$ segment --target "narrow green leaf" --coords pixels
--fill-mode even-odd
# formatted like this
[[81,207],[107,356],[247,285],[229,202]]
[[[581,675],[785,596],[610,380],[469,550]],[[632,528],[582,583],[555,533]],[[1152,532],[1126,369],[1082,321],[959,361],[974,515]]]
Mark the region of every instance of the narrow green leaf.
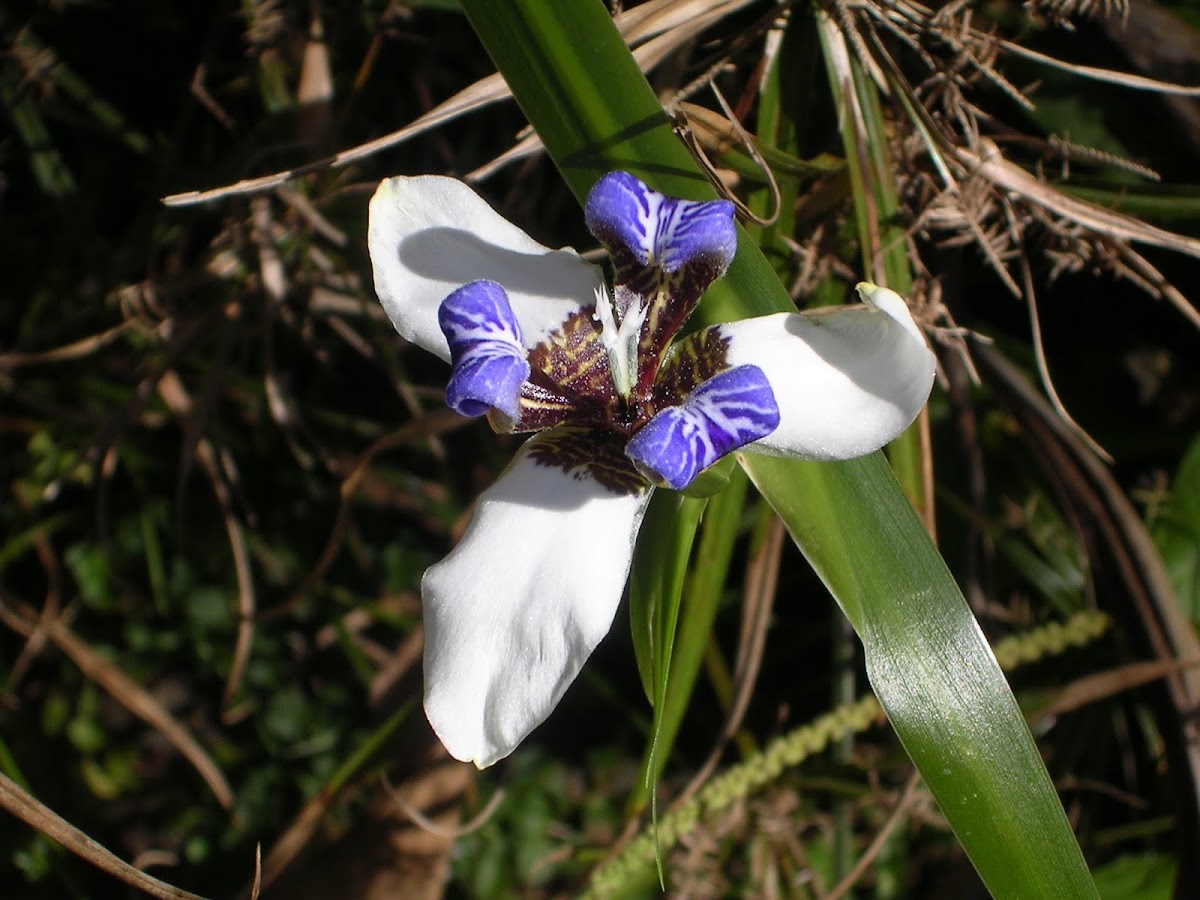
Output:
[[[653,723],[642,787],[650,794],[653,821],[657,822],[657,779],[670,748],[661,743],[665,704],[684,579],[697,527],[708,500],[692,497],[673,491],[659,490],[652,499],[643,521],[630,578],[630,610],[635,651],[644,687],[654,709]],[[659,880],[663,881],[660,858],[655,857],[659,864]]]
[[[801,72],[807,61],[809,69],[815,59],[813,42],[804,40],[812,30],[797,27],[797,17],[790,17],[772,64],[765,74],[759,97],[757,117],[757,133],[759,149],[776,180],[779,196],[777,200],[764,190],[756,191],[749,199],[749,204],[760,217],[775,215],[774,223],[750,229],[763,252],[781,249],[781,236],[790,238],[794,232],[795,208],[799,190],[797,178],[786,178],[771,157],[798,153],[798,125],[793,113],[799,111],[797,107],[810,105],[813,91],[811,73]],[[800,16],[799,21],[808,21],[808,17]]]
[[691,548],[699,520],[707,501],[672,491],[660,490],[655,492],[642,523],[630,579],[630,612],[635,654],[647,699],[658,709],[665,691],[679,610],[679,604]]
[[1194,222],[1200,215],[1200,185],[1167,183],[1163,184],[1140,185],[1135,188],[1126,186],[1116,190],[1103,185],[1071,182],[1055,183],[1055,188],[1069,195],[1111,210],[1162,224]]
[[695,561],[686,578],[680,609],[680,621],[672,653],[670,669],[662,703],[656,707],[652,739],[647,746],[642,765],[642,775],[631,791],[627,805],[630,815],[636,815],[644,809],[673,749],[677,735],[692,694],[719,606],[740,524],[740,515],[747,494],[748,481],[743,469],[735,468],[731,474],[728,487],[711,498],[703,516]]
[[57,91],[70,98],[92,117],[95,123],[105,131],[117,137],[136,153],[145,153],[150,144],[145,136],[130,127],[119,109],[99,95],[81,75],[60,58],[54,48],[46,44],[27,26],[19,31],[15,41],[15,52],[27,58],[38,58],[42,73],[53,82]]
[[742,461],[755,484],[773,503],[807,558],[834,594],[861,637],[871,682],[897,732],[994,897],[1092,897],[1095,892],[1052,785],[1017,705],[970,610],[952,585],[950,573],[932,547],[880,454],[842,463],[799,463],[746,455]]
[[[863,266],[868,278],[905,295],[909,293],[913,282],[905,231],[899,222],[900,203],[894,176],[895,167],[878,90],[854,55],[850,54],[838,26],[825,13],[817,13],[818,29],[825,52],[829,85],[835,107],[855,111],[840,118],[844,150],[848,164]],[[888,446],[888,457],[895,474],[912,504],[926,516],[933,514],[927,508],[931,494],[926,483],[925,450],[922,446],[922,422],[918,420]],[[836,66],[833,60],[843,58],[845,63]]]
[[711,497],[723,491],[729,485],[732,474],[736,468],[736,462],[733,457],[727,456],[701,472],[682,492],[688,497],[705,498]]
[[0,71],[0,101],[27,151],[31,168],[41,190],[51,197],[64,196],[75,191],[76,185],[73,175],[56,147],[31,93],[22,89],[19,71],[16,66],[9,66]]

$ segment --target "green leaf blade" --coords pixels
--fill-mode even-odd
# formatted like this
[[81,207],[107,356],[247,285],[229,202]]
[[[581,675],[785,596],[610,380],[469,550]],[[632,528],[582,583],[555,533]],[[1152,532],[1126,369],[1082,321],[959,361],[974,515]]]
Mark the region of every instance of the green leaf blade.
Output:
[[977,623],[880,454],[842,463],[798,463],[747,455],[742,460],[752,480],[775,507],[800,548],[841,605],[862,639],[869,679],[896,732],[992,894],[997,897],[1095,897],[1095,889],[1068,822],[1022,714]]

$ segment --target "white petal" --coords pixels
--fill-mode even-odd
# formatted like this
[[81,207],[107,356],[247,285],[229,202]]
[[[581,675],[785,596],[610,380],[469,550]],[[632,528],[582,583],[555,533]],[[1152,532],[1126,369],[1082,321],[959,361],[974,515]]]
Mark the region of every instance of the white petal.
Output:
[[867,305],[806,314],[779,314],[715,326],[730,339],[728,365],[757,365],[766,373],[780,410],[781,423],[773,433],[747,446],[745,450],[819,460],[848,459],[871,453],[896,437],[914,420],[928,398],[934,378],[935,360],[901,297],[892,290],[861,284],[858,291]]
[[381,183],[370,203],[368,242],[377,295],[398,332],[407,339],[449,361],[449,349],[437,323],[437,309],[448,294],[472,280],[489,279],[504,286],[528,347],[538,344],[580,306],[593,306],[597,288],[604,286],[601,269],[585,262],[572,249],[552,250],[541,245],[497,213],[463,181],[439,176],[389,178]]
[[448,557],[425,572],[422,587],[426,641],[424,664],[426,715],[451,756],[483,768],[507,756],[552,711],[597,644],[609,630],[627,578],[634,541],[651,491],[619,496],[590,479],[535,463],[528,454],[532,439],[495,484],[481,496],[464,537]]

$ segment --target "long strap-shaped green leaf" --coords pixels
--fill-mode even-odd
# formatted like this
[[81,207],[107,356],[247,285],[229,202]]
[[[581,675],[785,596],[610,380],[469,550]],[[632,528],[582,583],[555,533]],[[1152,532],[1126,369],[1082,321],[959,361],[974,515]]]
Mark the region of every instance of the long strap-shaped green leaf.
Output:
[[[924,532],[880,453],[848,463],[807,463],[744,455],[743,465],[844,610],[863,641],[870,678],[892,724],[993,896],[1004,898],[1086,898],[1098,895],[1040,756],[1005,679],[948,570]],[[581,200],[599,176],[618,167],[632,172],[663,192],[702,200],[716,196],[675,136],[664,113],[598,0],[461,0],[467,15],[566,180]],[[710,322],[792,309],[789,299],[761,252],[744,238],[731,271],[707,296],[699,313]]]

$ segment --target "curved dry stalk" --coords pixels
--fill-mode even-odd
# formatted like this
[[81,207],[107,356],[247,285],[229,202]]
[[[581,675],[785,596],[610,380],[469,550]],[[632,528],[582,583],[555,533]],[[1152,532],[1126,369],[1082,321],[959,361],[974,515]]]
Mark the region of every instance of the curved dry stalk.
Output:
[[303,218],[315,231],[338,247],[345,247],[349,242],[349,238],[346,233],[329,222],[316,208],[310,199],[301,193],[291,188],[281,188],[276,191],[276,196]]
[[45,572],[47,583],[47,590],[39,615],[38,625],[27,638],[18,655],[9,669],[5,686],[8,693],[15,693],[16,687],[45,644],[46,638],[45,624],[60,616],[62,571],[60,560],[53,550],[46,534],[40,530],[34,534],[33,543],[36,555]]
[[[420,663],[424,646],[424,630],[422,622],[418,622],[411,633],[392,651],[388,653],[371,679],[367,694],[369,707],[377,709],[394,691],[403,677]],[[419,607],[419,598],[414,597],[414,606]]]
[[[405,126],[381,137],[325,158],[290,169],[208,190],[195,190],[167,196],[161,200],[166,206],[185,206],[272,189],[303,176],[328,169],[336,169],[364,159],[459,117],[510,97],[511,93],[500,74],[496,73],[479,80]],[[618,14],[616,24],[629,45],[638,47],[633,53],[646,72],[655,66],[681,45],[709,26],[750,4],[755,0],[661,0]]]
[[261,890],[263,882],[263,871],[262,848],[261,843],[256,843],[255,848],[255,862],[254,875],[249,890],[249,900],[258,900]]
[[[256,605],[256,597],[248,553],[241,526],[233,512],[232,499],[222,471],[216,448],[207,438],[199,437],[195,445],[195,453],[210,482],[221,512],[233,560],[238,590],[237,631],[233,656],[222,699],[221,709],[227,714],[248,662],[253,640]],[[176,371],[172,369],[165,373],[158,383],[158,392],[169,410],[186,425],[191,419],[192,401]]]
[[929,411],[927,406],[922,409],[914,423],[917,429],[917,439],[921,463],[921,480],[924,490],[916,511],[933,544],[938,545],[938,534],[935,496],[936,492],[936,483],[934,475],[934,454]]
[[144,688],[113,663],[99,654],[65,625],[60,617],[46,622],[30,622],[31,613],[18,614],[5,599],[0,604],[0,622],[18,633],[28,637],[41,629],[56,647],[73,662],[84,676],[94,681],[127,710],[163,734],[170,744],[186,758],[209,787],[222,808],[228,810],[234,807],[234,797],[228,782],[220,769],[187,728],[180,723]]
[[207,190],[193,190],[163,197],[162,201],[165,206],[185,206],[208,202],[226,197],[256,193],[274,188],[306,175],[330,169],[338,169],[373,155],[463,115],[507,98],[511,94],[499,73],[480,80],[405,126],[381,137],[327,157],[290,169],[264,176],[240,180],[235,183]]
[[385,775],[382,780],[385,791],[395,804],[412,822],[425,831],[446,840],[457,840],[476,831],[490,820],[505,797],[505,790],[502,786],[495,791],[481,810],[467,822],[457,827],[451,828],[443,826],[432,820],[404,798]]
[[762,172],[771,198],[771,213],[765,217],[757,215],[730,190],[726,186],[701,145],[691,133],[688,124],[687,114],[682,105],[676,112],[676,132],[719,193],[734,204],[739,216],[762,227],[769,227],[775,224],[782,211],[782,195],[773,171],[763,157],[754,139],[747,132],[711,76],[707,82],[725,115],[725,120],[741,145]]
[[0,371],[13,371],[22,366],[45,363],[54,363],[83,358],[109,345],[127,331],[136,326],[132,320],[125,320],[115,326],[99,333],[59,347],[43,351],[0,353]]
[[38,832],[50,838],[89,863],[151,896],[165,900],[206,900],[201,896],[173,886],[153,877],[130,865],[51,810],[2,773],[0,773],[0,806]]
[[543,151],[543,146],[540,136],[530,130],[510,148],[483,165],[475,169],[464,176],[464,180],[470,183],[477,183],[483,181],[510,164],[533,156]]
[[715,15],[719,18],[726,16],[750,4],[747,0],[653,0],[622,12],[615,15],[616,26],[631,47],[656,36],[689,24],[700,18]]
[[[957,94],[950,113],[957,116],[963,135],[958,139],[935,121],[873,30],[868,28],[876,54],[889,72],[889,80],[941,178],[946,198],[963,206],[972,183],[989,185],[1009,220],[1009,233],[1015,237],[1022,230],[1014,220],[1012,205],[1023,201],[1039,207],[1052,217],[1116,242],[1121,255],[1128,253],[1142,260],[1126,246],[1127,242],[1147,244],[1200,258],[1200,241],[1162,229],[1138,219],[1068,196],[1004,157],[996,143],[980,135],[972,123],[974,113]],[[934,59],[921,48],[920,37],[931,33],[974,66],[974,70],[994,81],[992,64],[996,50],[1009,51],[1057,66],[1078,75],[1099,78],[1124,86],[1183,96],[1200,95],[1200,89],[1104,70],[1070,65],[984,33],[970,25],[969,12],[956,19],[960,10],[945,7],[936,14],[922,4],[901,0],[884,8],[873,2],[857,2],[854,7],[917,50],[929,66]],[[1023,294],[976,216],[964,208],[958,230],[966,228],[1010,291],[1018,298]],[[1149,281],[1192,324],[1200,329],[1200,314],[1176,289],[1163,289],[1161,277]],[[1143,274],[1141,265],[1132,265],[1133,271]],[[927,218],[932,206],[920,218]]]
[[1014,193],[1090,230],[1107,236],[1167,249],[1200,259],[1200,241],[1162,229],[1127,215],[1063,194],[1019,166],[1007,160],[994,142],[983,138],[979,153],[964,147],[952,148],[960,163],[969,171],[981,175],[998,188]]
[[1200,331],[1200,312],[1188,300],[1157,268],[1131,247],[1124,245],[1117,248],[1122,260],[1133,274],[1147,283],[1156,293],[1174,307]]
[[[256,875],[256,882],[243,890],[241,897],[253,900],[258,887],[274,885],[296,861],[299,855],[312,840],[320,824],[336,799],[341,795],[339,786],[327,784],[308,801],[270,848]],[[431,781],[437,787],[445,787],[445,774],[450,776],[451,798],[460,795],[464,789],[468,768],[455,763],[451,766],[430,770],[423,778],[427,786]],[[395,798],[391,788],[387,785],[389,794]]]
[[1000,44],[1004,49],[1014,54],[1081,77],[1137,90],[1143,90],[1166,95],[1188,97],[1200,97],[1200,86],[1191,86],[1167,82],[1152,78],[1113,70],[1069,63],[1020,45],[1003,39]]
[[260,885],[271,885],[291,864],[312,838],[336,796],[323,790],[307,802],[285,831],[272,845],[256,876],[256,884],[246,890],[246,896],[252,896]]
[[897,803],[868,846],[846,875],[827,895],[826,900],[837,900],[849,893],[863,876],[882,850],[895,828],[902,820],[916,798],[921,779],[920,773],[914,770],[908,779]]
[[239,686],[249,660],[253,642],[256,602],[247,549],[241,527],[232,514],[226,488],[225,497],[221,498],[222,514],[234,562],[236,578],[238,585],[238,619],[234,650],[221,703],[222,715],[228,717],[233,697]]
[[[1008,221],[1010,234],[1015,237],[1023,230],[1017,226],[1013,204],[1027,202],[1050,216],[1052,221],[1062,221],[1112,241],[1118,253],[1129,266],[1128,275],[1143,277],[1147,286],[1177,309],[1193,326],[1200,330],[1200,314],[1185,297],[1130,247],[1130,243],[1148,244],[1200,259],[1200,240],[1171,232],[1121,213],[1065,194],[1006,158],[993,140],[977,136],[969,139],[970,146],[964,146],[938,124],[919,100],[894,61],[884,53],[884,59],[901,100],[945,186],[942,193],[951,205],[962,207],[958,231],[965,227],[1011,292],[1018,297],[1024,296],[971,208],[972,193],[980,201],[979,188],[986,185]],[[936,214],[937,205],[929,205],[919,219],[932,220]]]
[[[202,330],[202,320],[197,317],[178,322],[168,319],[163,333],[168,335],[164,352],[165,361],[154,365],[146,376],[140,380],[122,409],[109,417],[105,423],[90,440],[84,449],[77,452],[74,457],[81,464],[92,466],[100,464],[111,451],[120,436],[145,410],[155,392],[159,381],[170,368],[170,360],[177,359]],[[44,488],[43,497],[54,497],[62,488],[65,476],[61,475]],[[105,505],[105,493],[110,482],[109,478],[100,478],[98,484],[100,495],[99,508]]]
[[1050,374],[1040,322],[1032,274],[1027,258],[1023,255],[1020,260],[1024,286],[1024,297],[1028,310],[1031,328],[1031,341],[1034,352],[1036,367],[1044,390],[1051,405],[1063,421],[1090,450],[1110,465],[1114,462],[1113,457],[1070,415],[1057,392]]
[[1049,705],[1037,711],[1038,717],[1044,720],[1057,718],[1103,700],[1168,677],[1187,669],[1200,668],[1200,660],[1164,659],[1140,661],[1125,664],[1077,678],[1066,684]]

